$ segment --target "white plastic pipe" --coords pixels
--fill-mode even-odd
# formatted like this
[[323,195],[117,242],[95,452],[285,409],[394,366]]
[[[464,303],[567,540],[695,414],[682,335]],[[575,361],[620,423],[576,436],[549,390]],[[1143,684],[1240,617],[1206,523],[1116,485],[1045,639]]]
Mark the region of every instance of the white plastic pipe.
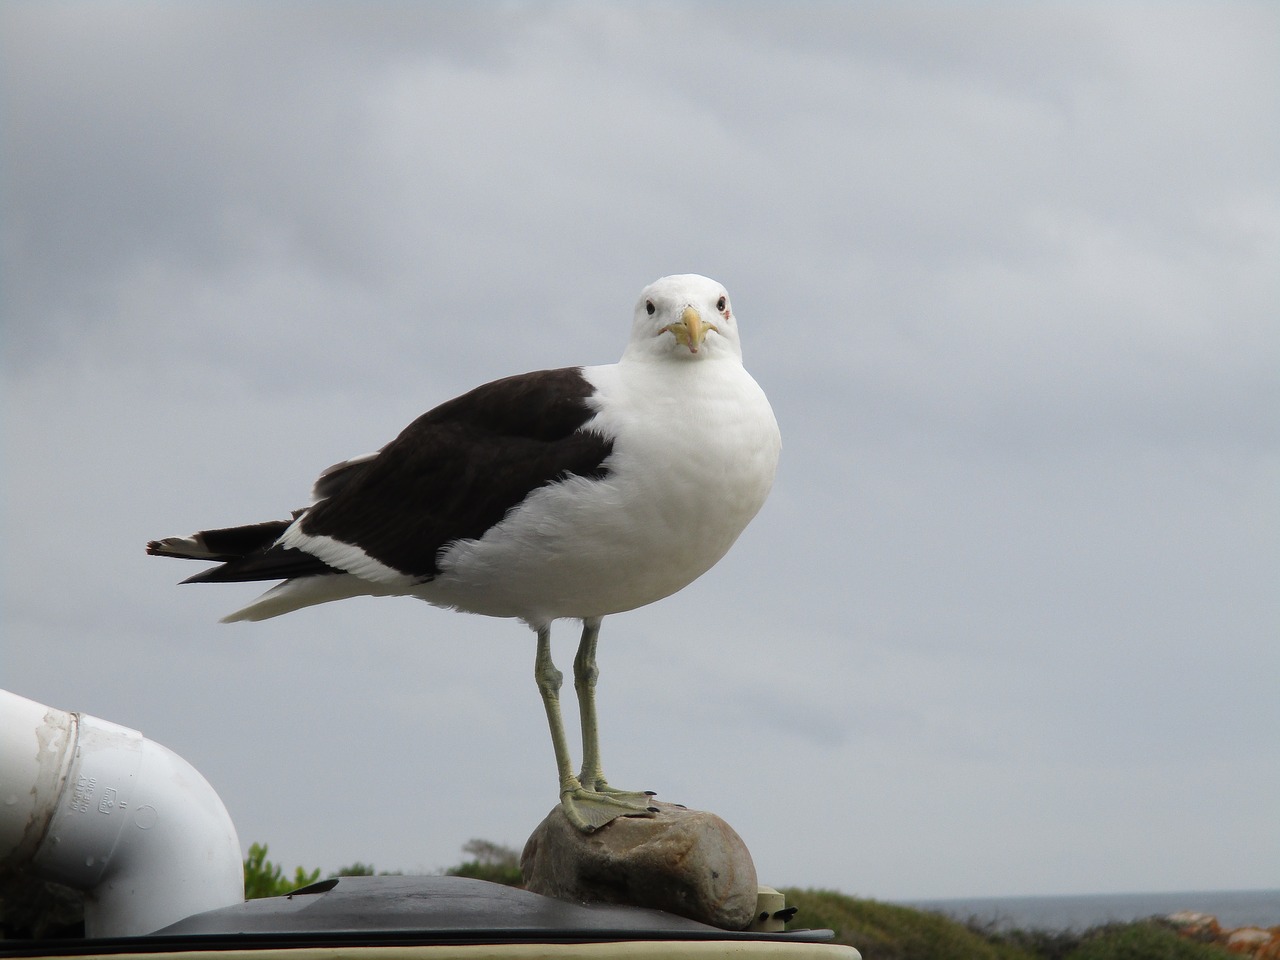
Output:
[[91,716],[56,710],[0,689],[0,867],[20,868],[85,892],[86,937],[130,936],[149,933],[190,915],[243,901],[243,869],[238,838],[226,809],[208,782],[185,760],[136,731]]

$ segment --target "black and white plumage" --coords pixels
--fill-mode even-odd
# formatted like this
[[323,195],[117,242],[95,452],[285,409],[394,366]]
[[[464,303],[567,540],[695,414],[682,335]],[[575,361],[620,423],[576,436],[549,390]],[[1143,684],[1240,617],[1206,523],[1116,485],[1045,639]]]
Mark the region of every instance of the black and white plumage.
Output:
[[[222,561],[187,582],[283,580],[226,621],[265,619],[318,603],[362,595],[407,595],[466,612],[521,619],[538,633],[536,672],[552,732],[565,811],[582,830],[594,829],[617,816],[646,812],[646,796],[613,790],[600,772],[594,702],[595,648],[601,618],[665,598],[693,582],[722,557],[763,504],[773,480],[780,450],[779,431],[766,397],[743,367],[736,319],[723,286],[702,276],[663,277],[641,292],[630,341],[619,363],[529,373],[494,381],[421,415],[380,452],[338,464],[322,473],[313,490],[314,503],[286,520],[215,530],[148,543],[149,554]],[[550,660],[550,624],[560,618],[582,619],[584,628],[574,671],[583,724],[583,768],[572,774],[557,702],[561,676]]]

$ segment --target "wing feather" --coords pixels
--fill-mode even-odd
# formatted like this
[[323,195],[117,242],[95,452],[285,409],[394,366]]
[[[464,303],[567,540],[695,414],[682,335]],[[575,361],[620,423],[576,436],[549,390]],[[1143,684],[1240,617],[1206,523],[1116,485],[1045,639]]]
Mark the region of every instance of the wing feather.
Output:
[[184,582],[211,582],[283,579],[375,569],[386,575],[428,580],[438,574],[437,558],[443,547],[456,540],[481,537],[536,489],[570,476],[605,477],[613,442],[586,427],[596,413],[590,399],[594,389],[579,367],[518,375],[483,385],[422,415],[381,451],[337,464],[322,472],[312,492],[317,502],[286,520],[204,531],[191,536],[150,542],[149,554],[223,561]]
[[569,476],[603,477],[612,447],[610,439],[584,428],[596,412],[588,400],[594,391],[579,367],[513,376],[489,383],[442,405],[418,418],[372,459],[361,462],[330,496],[307,511],[300,522],[302,534],[327,537],[357,546],[370,558],[405,574],[427,580],[439,572],[435,561],[442,547],[455,540],[480,537],[537,488]]

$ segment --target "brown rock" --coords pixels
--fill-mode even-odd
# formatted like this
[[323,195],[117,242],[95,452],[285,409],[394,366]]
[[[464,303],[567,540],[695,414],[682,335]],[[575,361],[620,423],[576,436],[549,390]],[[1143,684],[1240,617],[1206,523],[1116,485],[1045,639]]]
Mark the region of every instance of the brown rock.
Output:
[[1234,929],[1223,929],[1216,918],[1208,914],[1185,911],[1167,916],[1167,921],[1172,924],[1180,935],[1199,942],[1212,943],[1224,948],[1228,951],[1255,960],[1280,960],[1280,926],[1265,929],[1257,927],[1246,927]]
[[1268,958],[1277,956],[1277,938],[1270,930],[1252,927],[1234,929],[1226,935],[1224,945],[1228,951],[1256,958]]
[[752,859],[741,838],[724,820],[709,812],[688,810],[669,803],[653,802],[659,812],[651,817],[622,817],[587,835],[573,827],[557,805],[527,840],[521,859],[521,869],[528,890],[559,899],[580,902],[603,902],[659,909],[724,929],[741,930],[753,920],[757,899],[757,877]]
[[1167,921],[1173,925],[1179,933],[1188,938],[1208,942],[1216,941],[1223,933],[1216,917],[1207,913],[1192,911],[1180,911],[1166,917]]

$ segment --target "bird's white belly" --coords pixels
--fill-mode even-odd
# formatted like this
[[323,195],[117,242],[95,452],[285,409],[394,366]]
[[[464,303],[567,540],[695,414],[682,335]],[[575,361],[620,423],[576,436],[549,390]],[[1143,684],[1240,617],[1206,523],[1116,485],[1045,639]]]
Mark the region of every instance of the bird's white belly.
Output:
[[[617,436],[606,480],[572,477],[537,491],[483,538],[458,542],[440,554],[441,575],[414,592],[424,600],[472,612],[542,623],[564,617],[599,617],[641,606],[674,594],[705,572],[723,556],[762,505],[771,486],[779,452],[778,428],[762,392],[739,366],[725,373],[745,378],[750,387],[744,403],[741,380],[729,392],[708,377],[674,385],[676,392],[639,406],[640,415],[625,423],[602,420],[597,426]],[[625,384],[605,384],[604,388],[625,389]]]

